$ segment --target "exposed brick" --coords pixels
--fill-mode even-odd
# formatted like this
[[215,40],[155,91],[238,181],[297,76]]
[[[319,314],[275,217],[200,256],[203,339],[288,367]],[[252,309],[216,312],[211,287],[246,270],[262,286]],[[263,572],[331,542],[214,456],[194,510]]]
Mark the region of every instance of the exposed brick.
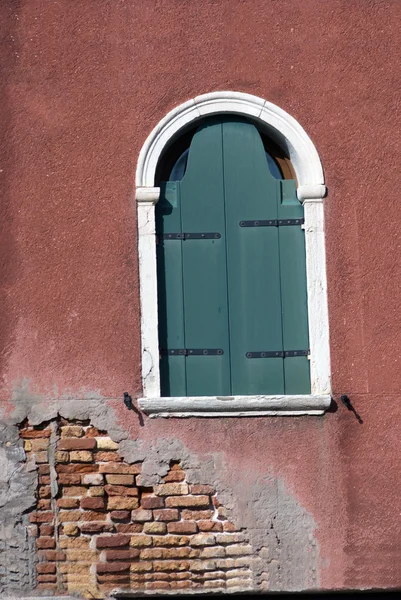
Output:
[[162,559],[178,559],[187,558],[191,557],[192,549],[188,547],[174,547],[172,548],[165,548],[161,549],[162,551]]
[[35,589],[39,591],[41,590],[52,591],[54,592],[57,591],[57,584],[55,583],[38,583]]
[[55,542],[54,538],[48,537],[41,537],[36,540],[36,545],[38,549],[53,549],[55,546]]
[[160,546],[186,546],[189,544],[190,538],[186,536],[170,535],[164,536],[152,536],[153,541],[153,545],[157,547]]
[[39,484],[42,485],[48,485],[51,483],[49,475],[39,475],[38,480]]
[[197,510],[182,509],[181,514],[182,518],[186,520],[196,520],[194,521],[203,520],[210,520],[213,516],[215,511],[211,510],[203,510],[195,511]]
[[238,530],[238,528],[232,523],[228,521],[224,521],[226,522],[223,522],[223,531],[226,532],[237,532]]
[[197,496],[170,496],[166,498],[166,507],[171,507],[194,508],[208,508],[210,504],[210,500],[208,496],[202,495]]
[[69,453],[65,451],[57,451],[55,454],[55,456],[56,462],[61,463],[68,463],[69,461]]
[[59,484],[66,485],[77,485],[81,483],[81,475],[79,474],[69,474],[62,473],[58,474],[58,480]]
[[76,437],[79,438],[83,436],[84,435],[84,431],[83,427],[74,425],[75,426],[67,426],[61,427],[61,437],[64,438]]
[[101,584],[103,584],[112,583],[115,588],[115,583],[119,584],[124,583],[128,583],[128,585],[130,581],[130,577],[129,573],[124,573],[118,574],[98,574],[97,577],[97,581]]
[[37,563],[36,568],[37,573],[40,574],[52,574],[56,572],[56,564],[54,563],[46,563],[42,562],[44,563]]
[[82,497],[80,504],[81,504],[81,508],[95,510],[104,509],[105,505],[105,503],[104,498],[100,497],[84,497],[83,499]]
[[85,437],[97,437],[101,435],[107,435],[107,433],[99,430],[95,427],[88,427],[85,431]]
[[174,572],[181,571],[187,571],[190,567],[190,563],[187,561],[170,560],[162,561],[157,561],[157,560],[153,562],[153,568],[158,571],[170,571]]
[[89,474],[84,474],[81,476],[82,484],[87,485],[92,485],[96,486],[101,485],[104,483],[103,475],[99,473],[91,473]]
[[241,589],[250,587],[253,583],[249,580],[243,579],[234,578],[236,579],[227,580],[226,585],[229,588],[237,587],[235,588]]
[[131,572],[142,573],[147,571],[151,571],[153,567],[151,562],[141,561],[137,563],[132,563],[130,566],[130,570]]
[[127,535],[118,535],[114,535],[106,536],[101,536],[97,538],[96,543],[96,548],[106,548],[126,546],[130,543],[131,537]]
[[168,533],[187,534],[192,534],[197,533],[198,529],[196,522],[192,521],[183,521],[179,522],[172,522],[168,523]]
[[241,578],[250,577],[251,575],[251,571],[247,568],[241,568],[239,569],[235,569],[228,571],[227,570],[226,577],[227,579],[231,579],[237,577]]
[[49,445],[49,438],[36,438],[38,439],[34,439],[30,442],[31,448],[31,450],[34,452],[44,451],[48,449]]
[[64,563],[58,566],[59,573],[68,573],[68,576],[75,575],[85,575],[87,578],[87,582],[89,577],[92,564],[91,562],[83,562],[79,563],[74,563],[76,564],[68,563]]
[[122,460],[120,456],[117,452],[109,451],[99,451],[95,453],[96,461],[101,462],[121,462]]
[[243,567],[248,566],[252,564],[253,557],[251,556],[241,556],[243,557],[235,558],[234,560],[234,564],[236,568],[239,567]]
[[67,487],[63,488],[63,495],[66,496],[71,496],[80,497],[86,495],[86,488],[81,486],[70,486],[72,487]]
[[101,497],[105,495],[105,488],[102,486],[90,486],[88,490],[88,496],[93,497]]
[[29,536],[32,537],[36,537],[39,535],[38,526],[36,525],[29,525],[27,528]]
[[79,473],[96,473],[99,469],[99,465],[95,464],[87,465],[89,464],[70,464],[66,465],[62,464],[63,465],[56,465],[56,469],[57,473],[70,473],[74,474]]
[[148,510],[141,509],[137,509],[132,511],[132,521],[139,522],[143,522],[150,521],[154,518],[153,517],[152,511]]
[[165,504],[165,501],[163,497],[151,496],[142,496],[141,500],[141,504],[142,508],[147,509],[163,508]]
[[59,498],[57,501],[57,506],[60,508],[69,509],[74,508],[78,508],[80,502],[78,498],[70,497],[65,497],[63,498]]
[[49,523],[53,522],[54,514],[52,511],[47,511],[43,512],[34,512],[30,514],[29,518],[30,522],[35,523]]
[[217,518],[221,520],[225,520],[227,518],[228,512],[226,508],[222,506],[219,506],[217,509]]
[[148,590],[161,590],[166,589],[164,590],[170,589],[170,584],[167,582],[160,581],[158,582],[146,582],[145,585],[145,589]]
[[90,523],[85,523],[79,524],[79,527],[82,533],[89,534],[102,533],[105,529],[107,526],[106,524],[97,522],[92,522]]
[[107,509],[128,510],[136,509],[139,503],[138,499],[133,497],[112,496],[108,498]]
[[109,496],[125,496],[138,497],[139,493],[138,494],[138,489],[135,487],[127,487],[120,485],[106,485],[105,490]]
[[155,495],[162,496],[172,496],[183,495],[188,494],[188,485],[180,483],[165,483],[167,484],[155,485],[154,490]]
[[167,532],[167,524],[163,522],[149,522],[144,524],[143,528],[143,532],[145,533],[152,534],[163,534]]
[[67,561],[71,561],[73,562],[77,561],[82,562],[83,557],[87,563],[87,561],[95,562],[97,558],[98,554],[95,550],[91,550],[87,548],[85,550],[84,557],[81,549],[67,549]]
[[141,473],[141,465],[134,464],[130,465],[123,463],[109,463],[111,464],[100,465],[99,470],[100,473],[111,474],[130,474],[135,475]]
[[245,544],[237,544],[233,545],[230,545],[226,547],[226,555],[228,556],[232,556],[251,555],[253,552],[252,546]]
[[40,464],[42,465],[38,465],[38,474],[41,475],[46,475],[50,473],[50,466],[46,464]]
[[45,536],[52,536],[54,533],[54,527],[53,525],[49,525],[45,524],[47,525],[41,525],[40,528],[40,535]]
[[178,521],[179,519],[179,513],[177,509],[157,509],[153,511],[153,513],[155,521],[161,521],[165,522],[172,521]]
[[[171,579],[170,575],[166,573],[148,573],[146,574],[145,575],[145,580],[148,581],[169,581],[169,579]],[[183,574],[178,574],[181,575]]]
[[118,523],[120,524],[116,524],[115,528],[118,533],[141,533],[143,529],[143,525],[138,523],[126,523],[128,524]]
[[163,479],[164,483],[177,482],[181,482],[185,480],[185,472],[182,470],[173,470],[175,471],[170,471]]
[[40,499],[37,504],[37,510],[50,510],[51,508],[51,503],[50,499]]
[[163,550],[160,548],[145,548],[140,551],[140,559],[143,560],[147,560],[162,559],[163,557]]
[[144,547],[151,546],[152,544],[152,537],[150,536],[137,534],[132,536],[130,542],[130,546],[133,547]]
[[171,582],[170,583],[170,588],[173,589],[186,589],[191,588],[193,584],[192,583],[191,581],[173,581]]
[[216,535],[216,542],[220,544],[228,544],[239,543],[244,541],[244,534],[242,533],[235,533],[231,534],[227,533],[224,533]]
[[121,562],[109,563],[102,563],[98,562],[96,566],[96,569],[97,573],[111,573],[129,571],[130,569],[130,563]]
[[69,451],[74,450],[90,450],[96,448],[96,440],[92,438],[61,438],[58,443],[57,450],[67,450]]
[[192,537],[190,542],[191,546],[207,546],[214,545],[215,543],[215,537],[213,534],[205,533],[201,533]]
[[35,461],[38,463],[47,463],[48,461],[48,456],[47,452],[43,451],[39,451],[41,452],[36,452],[34,456],[35,456]]
[[223,525],[220,521],[206,520],[201,520],[197,522],[198,524],[199,530],[203,532],[221,532],[223,529]]
[[[65,536],[61,536],[58,543],[60,548],[64,549],[68,548],[69,549],[88,549],[90,545],[91,540],[87,537],[81,537],[73,538]],[[85,560],[84,556],[82,556],[82,560]]]
[[93,456],[92,452],[88,451],[71,451],[70,454],[70,460],[73,462],[92,462],[93,458]]
[[20,433],[21,437],[25,439],[44,438],[49,438],[51,434],[51,433],[50,429],[22,429]]
[[67,560],[66,559],[66,554],[63,552],[52,550],[47,550],[40,553],[39,554],[38,552],[39,556],[44,558],[48,561],[55,561],[59,562]]
[[80,521],[105,521],[107,518],[107,514],[108,513],[104,512],[89,510],[85,510],[85,511],[81,513],[81,516]]
[[129,474],[107,474],[106,476],[106,480],[108,484],[121,485],[133,485],[134,483],[134,476]]
[[190,485],[190,493],[196,495],[212,495],[215,493],[215,489],[211,486],[210,485],[206,485],[192,484],[194,485]]
[[110,518],[115,521],[121,521],[130,519],[131,513],[129,510],[118,510],[116,511],[111,511],[110,514]]
[[140,551],[137,549],[131,549],[127,550],[109,550],[105,552],[106,561],[110,561],[110,562],[114,561],[123,560],[133,560],[139,557]]
[[204,547],[201,551],[200,558],[224,558],[225,556],[225,550],[223,547],[215,546],[209,546],[208,547]]
[[59,514],[58,515],[58,519],[60,523],[69,522],[75,522],[79,520],[82,514],[79,510],[60,510]]
[[211,571],[216,569],[216,562],[211,560],[194,560],[191,564],[191,570],[195,572]]
[[111,438],[107,436],[102,436],[104,437],[97,437],[96,440],[97,449],[100,450],[117,450],[119,446],[118,443],[114,442]]
[[63,532],[65,535],[72,536],[78,535],[79,531],[79,530],[78,526],[74,523],[65,523],[63,527]]

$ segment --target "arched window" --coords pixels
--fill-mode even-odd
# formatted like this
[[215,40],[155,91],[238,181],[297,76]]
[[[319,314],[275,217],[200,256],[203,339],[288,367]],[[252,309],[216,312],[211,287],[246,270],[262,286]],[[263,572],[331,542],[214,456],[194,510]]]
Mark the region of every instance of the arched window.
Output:
[[226,116],[202,120],[188,140],[189,144],[176,159],[174,145],[161,161],[160,176],[167,180],[160,183],[161,193],[156,209],[160,366],[162,397],[298,394],[310,394],[309,353],[303,208],[296,196],[296,181],[285,179],[275,156],[266,151],[263,138],[254,124],[241,117]]
[[[143,377],[144,393],[139,405],[152,416],[298,414],[322,414],[330,402],[327,311],[325,277],[322,200],[325,190],[320,163],[313,145],[300,126],[288,115],[273,105],[251,96],[233,93],[217,93],[202,96],[172,111],[150,135],[140,155],[137,174],[137,188],[142,320]],[[222,111],[222,97],[228,105]]]

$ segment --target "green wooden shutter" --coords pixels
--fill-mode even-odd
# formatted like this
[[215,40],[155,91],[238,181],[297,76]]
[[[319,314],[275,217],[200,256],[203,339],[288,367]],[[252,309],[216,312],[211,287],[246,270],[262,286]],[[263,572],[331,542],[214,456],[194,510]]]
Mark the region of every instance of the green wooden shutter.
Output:
[[162,394],[174,396],[280,394],[310,393],[309,366],[306,352],[308,345],[304,233],[301,227],[303,209],[295,196],[295,182],[277,180],[270,173],[261,137],[255,126],[242,119],[227,118],[209,120],[198,129],[191,143],[185,176],[181,182],[170,182],[162,185],[161,198],[157,206],[159,313],[159,337],[162,350],[161,365]]

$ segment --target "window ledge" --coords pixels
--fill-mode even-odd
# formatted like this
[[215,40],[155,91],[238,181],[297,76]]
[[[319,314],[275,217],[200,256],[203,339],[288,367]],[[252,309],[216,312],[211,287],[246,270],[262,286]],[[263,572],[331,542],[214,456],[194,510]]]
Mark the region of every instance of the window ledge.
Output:
[[139,399],[139,407],[150,417],[239,417],[262,416],[287,416],[322,415],[330,407],[331,395],[284,395],[282,396],[239,396],[181,397],[171,397],[143,398]]

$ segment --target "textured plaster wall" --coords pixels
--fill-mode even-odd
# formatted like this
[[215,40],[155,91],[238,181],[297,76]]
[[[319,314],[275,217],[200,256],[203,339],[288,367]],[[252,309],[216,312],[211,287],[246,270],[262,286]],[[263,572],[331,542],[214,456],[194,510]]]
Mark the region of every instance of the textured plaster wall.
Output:
[[[0,491],[8,499],[31,487],[33,474],[23,472],[15,430],[6,428],[29,414],[39,420],[49,419],[61,405],[71,419],[96,406],[107,406],[108,431],[119,424],[124,431],[128,453],[148,453],[158,466],[168,455],[167,446],[216,465],[216,480],[232,497],[233,510],[251,523],[258,523],[260,502],[265,512],[274,504],[295,563],[302,550],[290,545],[292,529],[285,518],[287,506],[300,506],[317,527],[313,532],[320,549],[316,580],[321,589],[400,586],[399,472],[398,429],[401,395],[400,346],[401,302],[394,283],[400,276],[398,212],[399,156],[396,131],[398,72],[400,3],[396,0],[232,0],[185,2],[178,0],[65,0],[44,3],[38,0],[6,0],[0,3],[1,110],[0,221],[2,246],[0,260],[2,416],[11,445],[2,447],[5,478]],[[122,393],[140,394],[140,347],[134,175],[138,152],[151,129],[172,107],[203,92],[232,89],[261,96],[285,109],[303,125],[320,152],[329,191],[325,204],[331,347],[334,399],[347,392],[363,420],[363,425],[341,406],[322,418],[160,421],[150,422],[123,407]],[[2,516],[3,537],[25,548],[22,510],[28,508],[19,501]],[[303,588],[305,581],[284,584],[282,589]],[[158,470],[148,458],[149,477]],[[302,517],[296,517],[294,531],[300,531]],[[16,552],[14,572],[22,552]]]

